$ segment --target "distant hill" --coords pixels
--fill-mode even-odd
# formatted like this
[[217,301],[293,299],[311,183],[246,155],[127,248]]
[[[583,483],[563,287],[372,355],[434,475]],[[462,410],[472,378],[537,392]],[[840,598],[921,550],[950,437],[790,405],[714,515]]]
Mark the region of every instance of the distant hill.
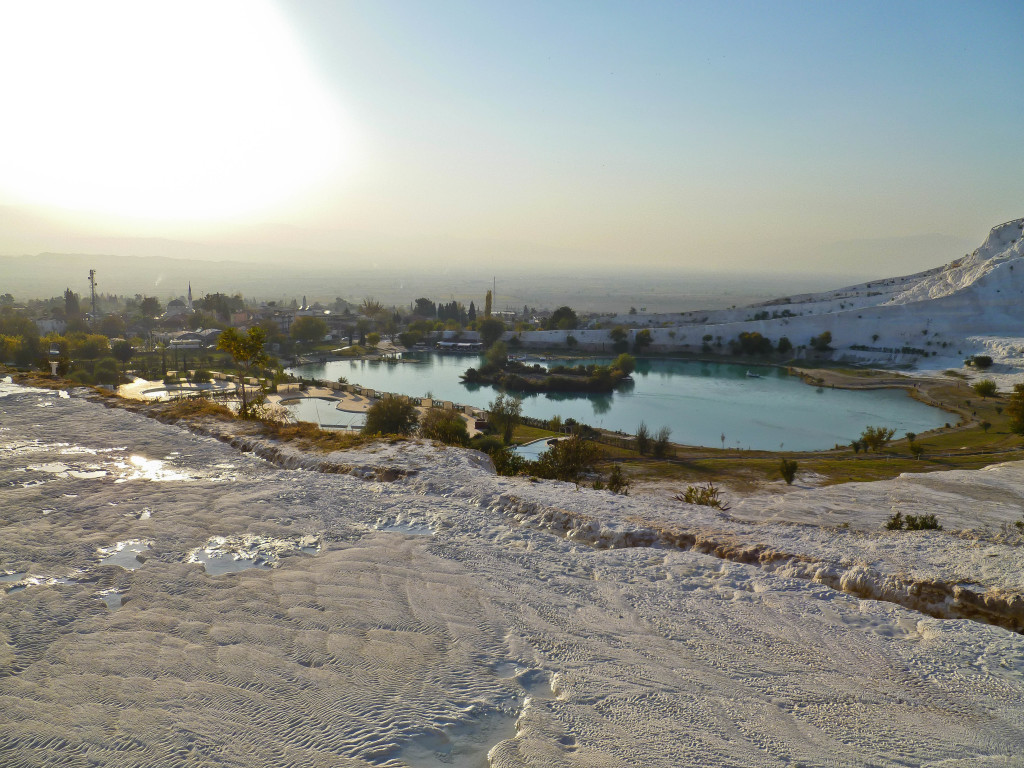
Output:
[[[794,345],[798,357],[806,355],[811,339],[830,332],[833,359],[893,365],[930,362],[930,366],[960,367],[965,355],[984,352],[1006,361],[1024,361],[1024,218],[995,226],[979,249],[946,265],[910,275],[873,280],[828,291],[788,295],[747,306],[669,314],[621,315],[610,319],[601,330],[572,332],[581,348],[597,349],[610,344],[607,328],[615,324],[647,326],[651,334],[651,351],[698,350],[705,336],[724,344],[745,332],[756,332],[776,343],[784,336]],[[525,333],[523,341],[541,344],[554,342],[558,332]]]

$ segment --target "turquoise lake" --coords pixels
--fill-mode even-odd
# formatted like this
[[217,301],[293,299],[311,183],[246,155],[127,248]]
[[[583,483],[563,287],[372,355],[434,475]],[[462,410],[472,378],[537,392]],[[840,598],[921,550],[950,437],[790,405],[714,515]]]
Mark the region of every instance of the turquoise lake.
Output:
[[[766,450],[823,450],[855,440],[868,425],[894,427],[898,437],[909,431],[919,434],[954,420],[953,415],[918,402],[900,390],[854,391],[811,387],[779,368],[674,360],[638,360],[633,382],[608,395],[535,394],[523,396],[523,414],[546,420],[557,415],[597,427],[632,434],[642,420],[654,432],[667,425],[673,442],[714,447],[724,446]],[[348,382],[381,391],[422,396],[485,408],[497,395],[494,387],[464,385],[458,377],[468,367],[479,365],[477,357],[426,353],[410,357],[418,362],[388,363],[343,360],[288,369],[293,375],[329,380],[344,377]],[[607,363],[609,358],[589,358],[583,362]],[[747,371],[759,373],[759,378],[748,377]]]

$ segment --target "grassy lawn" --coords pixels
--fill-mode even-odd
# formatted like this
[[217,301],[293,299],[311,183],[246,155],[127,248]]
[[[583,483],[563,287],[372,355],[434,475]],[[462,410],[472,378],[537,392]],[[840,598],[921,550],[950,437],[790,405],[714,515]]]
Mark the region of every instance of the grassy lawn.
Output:
[[550,430],[520,424],[515,427],[512,440],[512,444],[522,444],[531,442],[540,439],[558,436],[561,434]]

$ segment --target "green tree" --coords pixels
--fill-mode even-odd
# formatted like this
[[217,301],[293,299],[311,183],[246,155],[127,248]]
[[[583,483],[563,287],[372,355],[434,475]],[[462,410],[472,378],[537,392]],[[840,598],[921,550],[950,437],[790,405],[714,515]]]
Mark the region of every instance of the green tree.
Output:
[[895,433],[895,429],[877,426],[867,426],[861,434],[860,441],[866,453],[869,450],[879,451],[889,442]]
[[734,350],[747,355],[769,355],[772,351],[772,345],[770,340],[759,333],[755,332],[741,332],[738,337],[736,343],[730,342]]
[[651,442],[651,437],[650,432],[645,422],[641,421],[636,430],[635,435],[635,442],[638,453],[642,456],[646,454],[650,448]]
[[997,384],[992,380],[988,379],[984,379],[972,385],[972,389],[983,398],[983,399],[997,394]]
[[381,335],[376,332],[372,332],[366,335],[366,340],[368,345],[374,348],[378,346],[381,340]]
[[264,349],[266,338],[265,331],[260,327],[252,327],[244,334],[234,328],[225,329],[219,336],[217,348],[231,355],[237,369],[241,369],[240,382],[241,403],[239,413],[242,418],[252,418],[252,408],[263,398],[257,397],[251,404],[248,399],[245,380],[252,368],[265,366],[269,362],[269,358]]
[[413,312],[416,315],[421,317],[434,319],[437,315],[437,308],[434,302],[427,298],[419,298],[415,300]]
[[516,427],[521,422],[522,402],[518,397],[499,393],[493,402],[488,405],[488,422],[501,434],[504,444],[509,445]]
[[613,493],[620,495],[628,495],[629,489],[631,482],[627,476],[623,472],[620,464],[614,464],[608,476],[607,485],[608,489]]
[[781,354],[785,354],[791,352],[793,348],[791,341],[785,335],[779,339],[777,346],[777,351]]
[[433,407],[426,410],[420,420],[420,435],[427,439],[435,440],[444,444],[464,446],[468,444],[469,438],[466,423],[461,414],[455,411]]
[[120,315],[114,314],[108,314],[102,320],[100,324],[100,332],[109,338],[122,337],[126,334],[126,325],[124,320]]
[[310,344],[322,340],[328,332],[328,327],[326,321],[321,318],[313,316],[300,316],[294,320],[289,331],[291,338],[298,342]]
[[1009,396],[1005,410],[1006,415],[1010,418],[1009,426],[1012,431],[1018,434],[1024,434],[1024,384],[1019,383],[1014,385],[1013,391]]
[[123,376],[126,367],[132,358],[134,351],[131,343],[126,340],[117,340],[112,346],[113,357],[121,363],[121,371]]
[[652,446],[652,453],[655,458],[661,459],[667,457],[671,448],[670,439],[671,429],[664,425],[658,432],[654,439]]
[[611,366],[612,369],[617,369],[627,376],[634,372],[636,364],[635,358],[627,353],[621,353],[613,362]]
[[138,309],[143,318],[150,319],[155,318],[163,312],[163,308],[159,300],[155,297],[143,297]]
[[94,376],[96,381],[101,384],[112,385],[117,385],[119,378],[118,365],[116,360],[112,357],[106,357],[97,361],[94,367]]
[[787,485],[791,485],[795,477],[798,465],[796,461],[782,458],[780,464],[780,473]]
[[360,305],[358,309],[360,314],[367,318],[375,319],[385,311],[383,305],[378,301],[370,297],[366,297]]
[[109,338],[100,334],[74,334],[69,336],[69,353],[73,358],[84,359],[94,359],[110,354]]
[[79,296],[68,287],[64,293],[65,309],[64,307],[65,319],[68,321],[77,318],[81,315]]
[[492,371],[505,368],[508,360],[508,350],[507,346],[504,342],[498,341],[493,344],[487,351],[485,355],[485,368]]
[[578,327],[578,318],[575,312],[569,306],[562,306],[555,310],[545,323],[546,330],[571,330]]
[[362,432],[367,435],[410,435],[416,429],[418,422],[418,412],[409,400],[392,395],[386,395],[376,400],[366,411],[366,422]]
[[505,325],[501,319],[494,317],[486,317],[479,320],[477,324],[477,328],[482,342],[485,349],[489,348],[499,340],[505,331]]
[[652,336],[650,330],[646,329],[643,329],[636,334],[634,340],[634,351],[638,354],[643,352],[644,349],[652,343]]
[[628,348],[628,331],[625,327],[620,325],[615,327],[610,331],[609,335],[613,343],[613,351],[620,353],[625,353]]
[[0,334],[0,363],[8,362],[14,359],[20,349],[21,343],[20,337],[11,335]]
[[821,352],[827,351],[831,349],[832,335],[830,331],[824,331],[821,335],[812,337],[810,341],[810,346],[815,350]]
[[537,474],[541,477],[576,483],[577,490],[584,475],[593,471],[599,454],[598,446],[577,433],[567,438],[558,440],[547,450],[541,454],[534,466]]
[[493,298],[491,289],[486,292],[485,298],[484,317],[486,318],[490,318],[492,313],[492,304]]
[[399,340],[402,345],[407,348],[411,348],[422,339],[423,335],[420,331],[412,330],[399,334]]

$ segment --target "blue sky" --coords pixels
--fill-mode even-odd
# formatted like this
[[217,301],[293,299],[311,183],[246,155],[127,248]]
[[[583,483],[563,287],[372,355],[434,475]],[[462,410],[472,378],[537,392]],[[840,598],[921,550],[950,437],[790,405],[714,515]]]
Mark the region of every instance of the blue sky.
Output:
[[[239,107],[239,127],[281,121],[231,168],[206,160],[210,206],[183,185],[152,199],[150,210],[128,210],[141,194],[99,210],[70,198],[52,201],[0,186],[0,204],[85,232],[296,246],[330,253],[384,253],[398,262],[435,258],[575,264],[627,264],[684,270],[716,268],[844,271],[836,261],[853,259],[903,272],[948,260],[998,222],[1024,215],[1024,153],[1018,151],[1024,118],[1024,58],[1019,41],[1024,13],[1021,3],[882,3],[340,2],[336,0],[268,0],[267,14],[288,40],[263,39],[269,27],[231,25],[230,16],[215,18],[200,4],[179,4],[175,13],[208,30],[225,53],[203,65],[208,70],[252,57],[252,79],[265,80],[280,55],[291,62],[276,69],[302,81]],[[217,128],[207,101],[193,104],[178,94],[173,107]],[[254,173],[235,189],[227,179],[241,167],[259,169],[261,157],[274,172]],[[119,25],[113,42],[141,35],[138,21]],[[265,44],[265,61],[244,43],[246,34]],[[288,104],[288,92],[309,93],[309,99]],[[190,210],[175,204],[184,197],[198,201]],[[237,7],[248,16],[257,3]]]

